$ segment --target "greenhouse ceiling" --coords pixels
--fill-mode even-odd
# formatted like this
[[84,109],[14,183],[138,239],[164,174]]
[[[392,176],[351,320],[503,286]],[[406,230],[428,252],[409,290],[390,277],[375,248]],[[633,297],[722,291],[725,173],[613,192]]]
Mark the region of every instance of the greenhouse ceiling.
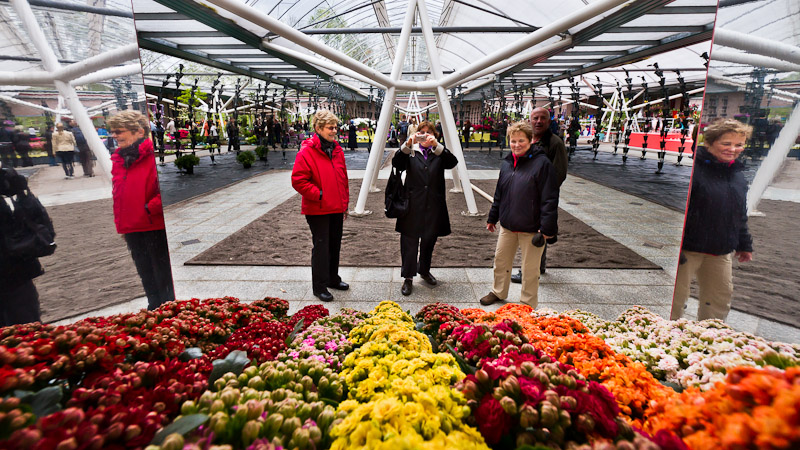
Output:
[[[189,61],[229,73],[275,83],[306,92],[335,93],[343,99],[366,99],[371,86],[378,87],[303,46],[276,33],[275,20],[354,59],[378,73],[389,75],[399,46],[398,41],[409,1],[375,0],[246,0],[133,0],[133,4],[140,47],[184,61]],[[669,85],[677,85],[677,69],[691,87],[702,86],[705,76],[703,53],[708,52],[717,6],[716,0],[633,0],[561,30],[524,51],[533,55],[505,68],[502,62],[470,79],[460,79],[448,89],[461,87],[467,98],[492,97],[496,91],[510,92],[540,87],[546,92],[546,85],[569,87],[568,77],[588,76],[594,85],[597,76],[607,89],[624,82],[626,68],[638,87],[644,81],[658,86],[652,63],[659,64]],[[480,59],[501,51],[505,46],[605,0],[574,0],[550,1],[510,0],[502,2],[452,0],[425,0],[425,4],[432,27],[438,57],[445,77]],[[419,17],[415,17],[404,59],[402,80],[417,82],[433,80]],[[230,5],[246,6],[247,18],[231,11]],[[588,81],[581,84],[582,96],[591,93]]]

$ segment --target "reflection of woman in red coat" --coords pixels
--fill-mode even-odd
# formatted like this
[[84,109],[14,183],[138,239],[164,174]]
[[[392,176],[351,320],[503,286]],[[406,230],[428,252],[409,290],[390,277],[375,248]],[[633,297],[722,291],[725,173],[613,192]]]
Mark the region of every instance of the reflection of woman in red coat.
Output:
[[336,141],[338,119],[329,110],[319,110],[314,117],[315,134],[303,142],[294,162],[292,177],[292,187],[303,196],[301,211],[305,216],[311,230],[313,243],[312,256],[312,283],[314,295],[324,301],[334,300],[327,288],[346,290],[350,287],[342,281],[338,273],[343,224],[347,214],[349,199],[349,188],[347,172],[343,151]]
[[148,119],[137,111],[126,110],[111,118],[109,122],[110,130],[120,147],[111,155],[112,165],[112,190],[114,217],[117,233],[123,234],[143,284],[148,301],[148,309],[152,310],[166,302],[174,300],[174,293],[162,205],[156,170],[153,143],[148,137],[150,129]]

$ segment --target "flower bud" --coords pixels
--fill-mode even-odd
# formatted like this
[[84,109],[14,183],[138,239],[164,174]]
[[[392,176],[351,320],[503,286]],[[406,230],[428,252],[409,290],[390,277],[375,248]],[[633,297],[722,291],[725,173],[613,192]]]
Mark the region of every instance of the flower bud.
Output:
[[588,414],[580,414],[577,420],[576,425],[579,431],[586,434],[590,434],[594,430],[596,423],[594,419]]
[[485,370],[481,369],[475,372],[475,376],[479,383],[483,385],[487,385],[490,381],[488,374]]
[[334,420],[335,418],[335,411],[331,408],[325,408],[317,417],[316,422],[320,429],[324,431],[328,429]]
[[227,388],[221,393],[220,398],[224,403],[225,407],[230,407],[236,403],[238,399],[238,390],[231,388]]
[[264,381],[260,376],[256,375],[248,379],[247,386],[250,388],[260,391],[264,390],[265,386],[265,382]]
[[561,405],[560,398],[557,392],[552,390],[546,390],[544,393],[545,399],[553,405]]
[[512,398],[508,397],[504,397],[499,401],[503,409],[507,414],[512,416],[516,415],[518,411],[516,402]]
[[[214,422],[211,428],[214,433],[219,436],[224,436],[227,431],[228,425],[230,421],[229,417],[223,414],[225,413],[220,413],[219,415],[215,415],[212,419],[213,423]],[[215,422],[213,419],[216,419]]]
[[261,429],[261,424],[255,420],[251,420],[244,424],[242,431],[242,441],[246,447],[249,445],[259,437],[259,433]]
[[295,443],[298,448],[302,450],[308,447],[310,439],[310,435],[308,430],[300,428],[296,428],[292,434],[292,439]]
[[165,438],[161,446],[161,450],[182,450],[184,446],[184,439],[182,435],[178,433],[172,433]]
[[227,409],[226,405],[224,401],[220,399],[215,399],[217,400],[214,400],[209,409],[210,414],[214,414],[218,412],[223,412],[227,410]]
[[539,418],[539,413],[533,406],[526,404],[520,410],[520,424],[523,428],[534,427],[538,426]]
[[508,395],[514,398],[519,398],[521,392],[518,379],[513,375],[511,375],[502,382],[501,385],[502,387]]
[[561,407],[569,410],[573,410],[577,408],[577,401],[574,397],[570,396],[562,396],[561,395],[560,400]]
[[300,419],[296,417],[292,417],[285,420],[284,421],[281,427],[281,431],[284,435],[289,436],[293,435],[294,431],[302,426],[302,423]]
[[281,428],[284,421],[284,417],[280,414],[276,413],[268,416],[265,422],[264,427],[265,434],[268,438],[272,438],[276,436],[278,432]]
[[570,413],[564,410],[560,410],[559,413],[559,426],[560,426],[565,429],[569,427],[571,424],[571,417]]
[[532,447],[536,441],[536,438],[533,433],[526,431],[525,432],[521,432],[517,434],[516,443],[517,448],[527,445]]
[[617,441],[616,449],[619,450],[637,450],[635,445],[632,443],[628,441],[619,441],[618,443]]
[[551,427],[557,423],[558,419],[558,410],[551,404],[547,402],[543,402],[540,406],[540,419],[542,427]]
[[56,446],[56,450],[74,450],[78,448],[78,443],[75,437],[70,438],[62,441]]

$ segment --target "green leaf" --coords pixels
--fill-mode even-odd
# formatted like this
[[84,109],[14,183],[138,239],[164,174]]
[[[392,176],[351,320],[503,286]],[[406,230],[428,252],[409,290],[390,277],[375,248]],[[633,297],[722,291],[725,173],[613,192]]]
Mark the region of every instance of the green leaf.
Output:
[[668,387],[672,389],[676,392],[681,394],[684,390],[684,388],[680,385],[676,383],[665,381],[658,380],[664,386]]
[[235,350],[228,354],[228,355],[225,359],[231,362],[231,371],[237,375],[241,374],[245,367],[250,364],[250,360],[248,357],[246,352],[241,350]]
[[62,387],[60,385],[44,388],[37,392],[16,390],[13,395],[19,398],[22,403],[29,404],[33,413],[40,418],[54,413],[62,409],[60,404],[62,397]]
[[458,353],[455,350],[449,343],[445,344],[450,353],[453,354],[461,369],[465,374],[473,374],[477,371],[477,367],[471,365]]
[[166,437],[171,434],[176,433],[184,435],[192,431],[210,419],[208,415],[202,414],[191,414],[180,418],[158,432],[154,437],[150,444],[151,445],[161,445]]
[[284,343],[288,346],[287,347],[291,345],[291,343],[294,339],[297,334],[297,333],[301,331],[304,323],[304,319],[300,319],[295,325],[293,330],[292,331],[287,337]]
[[225,374],[232,371],[232,362],[227,360],[217,359],[212,362],[213,367],[208,380],[209,385],[213,385],[214,382]]
[[195,348],[188,348],[183,351],[179,356],[179,360],[183,362],[187,362],[193,359],[200,359],[203,355],[202,350],[199,348],[193,347]]
[[335,407],[333,408],[338,408],[339,404],[340,403],[332,399],[324,398],[319,399],[324,403],[328,405]]

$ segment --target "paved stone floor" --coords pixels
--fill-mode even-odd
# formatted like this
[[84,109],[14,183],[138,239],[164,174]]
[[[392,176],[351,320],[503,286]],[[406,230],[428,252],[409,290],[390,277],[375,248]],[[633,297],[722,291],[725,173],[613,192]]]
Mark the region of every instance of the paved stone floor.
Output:
[[[642,305],[665,317],[669,316],[683,219],[682,213],[642,198],[571,175],[563,185],[560,206],[592,227],[660,266],[661,270],[551,269],[541,278],[539,306],[561,311],[578,308],[612,319],[632,305]],[[187,199],[167,208],[167,228],[177,297],[181,299],[229,295],[248,301],[274,296],[290,300],[290,313],[310,304],[321,303],[311,294],[310,267],[258,266],[184,266],[185,262],[296,194],[290,186],[290,171],[277,168]],[[429,302],[442,301],[461,307],[479,307],[478,299],[490,291],[492,270],[483,268],[435,268],[431,271],[441,281],[437,287],[429,287],[416,278],[412,296],[404,297],[400,294],[400,268],[341,267],[340,275],[352,288],[345,292],[333,291],[336,300],[324,305],[334,313],[345,306],[367,311],[385,299],[395,300],[413,313]],[[44,189],[45,203],[68,200],[83,201],[107,188],[100,177],[64,181],[55,168],[45,167],[36,175],[37,183],[49,180],[63,185]],[[800,330],[741,313],[732,310],[728,322],[737,329],[761,335],[769,339],[800,343]],[[146,306],[146,299],[140,298],[127,303],[95,311],[90,315],[103,315],[134,311]],[[497,168],[476,168],[469,171],[471,179],[497,179]],[[486,165],[475,164],[479,167],[489,167],[497,152],[487,155],[477,153],[469,159],[486,159]],[[364,173],[354,161],[349,177],[359,179]],[[519,299],[519,285],[512,284],[509,300]],[[489,202],[476,195],[480,212],[486,212]],[[696,304],[690,301],[688,317],[693,317]],[[354,153],[356,159],[366,159],[366,151]],[[380,172],[380,179],[388,178],[388,169]],[[569,251],[556,245],[552,251]]]

